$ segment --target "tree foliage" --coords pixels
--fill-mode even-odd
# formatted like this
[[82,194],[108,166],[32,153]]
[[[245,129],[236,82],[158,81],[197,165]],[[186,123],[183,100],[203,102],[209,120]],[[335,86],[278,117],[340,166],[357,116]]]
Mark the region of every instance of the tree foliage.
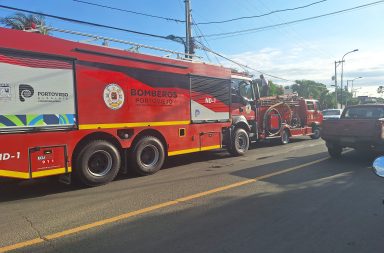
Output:
[[7,27],[12,29],[21,30],[37,29],[40,33],[45,34],[49,34],[49,32],[45,27],[46,23],[45,21],[45,17],[40,15],[35,15],[31,14],[27,15],[23,13],[19,12],[18,12],[13,15],[2,18],[0,18],[0,22]]
[[383,95],[384,93],[384,86],[379,86],[377,90],[377,93],[381,95]]

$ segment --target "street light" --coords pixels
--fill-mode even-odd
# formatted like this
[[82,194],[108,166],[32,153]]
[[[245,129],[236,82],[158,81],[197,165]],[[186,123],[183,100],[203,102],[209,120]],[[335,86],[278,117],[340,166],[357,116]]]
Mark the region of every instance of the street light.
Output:
[[344,60],[345,56],[351,53],[356,52],[359,50],[357,49],[350,51],[345,54],[344,55],[342,58],[341,62],[342,66],[341,77],[341,109],[343,106],[343,95],[342,97],[343,89],[343,68]]
[[[363,77],[359,77],[349,80],[347,80],[346,92],[349,92],[349,82],[353,83],[352,84],[351,87],[352,99],[353,97],[353,84],[354,80],[360,79]],[[348,99],[347,95],[346,98],[345,104],[347,105]]]
[[351,82],[352,83],[351,88],[351,90],[353,90],[353,86],[354,80],[360,79],[363,77],[359,77],[349,80],[347,80],[347,84],[346,88],[347,86],[346,91],[348,91],[349,85],[348,83]]

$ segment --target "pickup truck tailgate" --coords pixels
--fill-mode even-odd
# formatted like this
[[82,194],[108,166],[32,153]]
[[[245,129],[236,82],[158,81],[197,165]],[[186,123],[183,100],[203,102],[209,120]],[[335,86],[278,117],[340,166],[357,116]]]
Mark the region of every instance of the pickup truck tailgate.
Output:
[[370,137],[378,137],[379,131],[377,124],[377,120],[369,119],[336,119],[334,120],[330,119],[324,121],[322,127],[322,137],[326,139],[327,137],[336,136],[340,137],[341,136],[349,136]]

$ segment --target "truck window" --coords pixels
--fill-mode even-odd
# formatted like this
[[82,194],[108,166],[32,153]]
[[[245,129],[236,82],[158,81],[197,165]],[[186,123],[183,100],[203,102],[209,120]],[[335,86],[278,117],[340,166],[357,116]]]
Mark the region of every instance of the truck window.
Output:
[[315,110],[315,106],[313,101],[309,101],[305,102],[307,103],[307,110]]
[[239,91],[241,96],[249,100],[254,100],[252,85],[249,82],[243,81],[239,83]]
[[344,118],[356,118],[360,119],[379,118],[383,118],[384,116],[384,108],[378,107],[355,107],[347,109],[344,115]]

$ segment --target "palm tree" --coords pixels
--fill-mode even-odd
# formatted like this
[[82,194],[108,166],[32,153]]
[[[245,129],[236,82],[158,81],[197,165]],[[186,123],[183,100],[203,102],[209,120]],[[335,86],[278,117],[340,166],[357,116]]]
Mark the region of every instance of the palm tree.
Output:
[[12,29],[23,30],[35,29],[42,34],[46,34],[47,35],[49,34],[49,30],[45,28],[46,23],[45,22],[45,17],[41,15],[35,15],[31,14],[27,15],[23,13],[19,12],[18,12],[14,14],[14,15],[2,18],[0,18],[0,23],[4,24],[7,28],[8,27]]

